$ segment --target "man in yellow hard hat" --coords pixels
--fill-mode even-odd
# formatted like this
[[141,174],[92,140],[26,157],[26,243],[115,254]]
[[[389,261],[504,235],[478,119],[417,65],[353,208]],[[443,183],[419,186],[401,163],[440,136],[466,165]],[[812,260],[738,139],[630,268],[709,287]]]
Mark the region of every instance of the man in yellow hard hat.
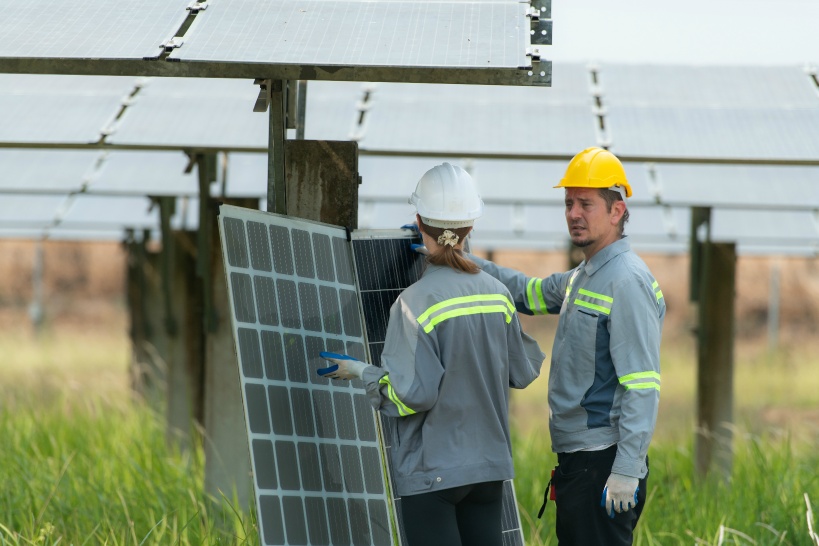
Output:
[[589,148],[574,156],[557,187],[565,190],[565,216],[572,243],[581,249],[585,259],[575,269],[538,279],[479,258],[473,259],[484,271],[504,282],[513,296],[518,311],[530,315],[559,315],[549,374],[549,418],[552,447],[559,461],[546,492],[552,487],[556,506],[556,533],[560,546],[632,545],[633,531],[645,505],[648,470],[647,452],[655,427],[660,391],[660,370],[659,357],[662,327],[666,308],[661,290],[645,263],[631,249],[623,228],[629,216],[627,200],[633,194],[622,164],[613,153],[600,148]]

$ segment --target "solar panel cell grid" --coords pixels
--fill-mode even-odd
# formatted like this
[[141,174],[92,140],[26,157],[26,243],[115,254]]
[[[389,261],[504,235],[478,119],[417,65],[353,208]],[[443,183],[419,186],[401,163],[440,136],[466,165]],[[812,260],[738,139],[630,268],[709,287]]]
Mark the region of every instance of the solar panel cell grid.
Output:
[[317,355],[323,350],[348,353],[366,360],[358,301],[353,285],[340,282],[354,278],[344,230],[224,205],[219,213],[235,336],[255,485],[260,533],[264,545],[305,544],[350,544],[376,546],[392,544],[392,532],[374,413],[359,382],[331,381],[314,373],[324,363]]
[[6,2],[2,7],[2,31],[4,38],[0,43],[0,57],[25,58],[99,59],[130,59],[157,58],[162,51],[161,44],[171,38],[188,15],[186,9],[191,0],[142,0],[138,3],[115,4],[104,0],[77,2],[67,5],[60,5],[48,0],[28,0],[24,2]]

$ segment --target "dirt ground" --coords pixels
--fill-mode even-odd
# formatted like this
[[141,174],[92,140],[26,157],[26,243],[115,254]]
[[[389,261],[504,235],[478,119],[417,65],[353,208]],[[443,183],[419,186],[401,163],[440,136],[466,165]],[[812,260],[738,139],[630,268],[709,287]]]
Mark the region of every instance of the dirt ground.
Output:
[[[47,328],[120,329],[123,333],[127,322],[123,296],[125,254],[120,244],[105,242],[71,242],[47,241],[43,244],[43,307]],[[779,340],[781,344],[796,343],[806,338],[815,339],[819,333],[819,258],[778,258],[739,257],[737,270],[736,329],[738,342],[767,342],[772,272],[778,271],[780,317]],[[25,331],[31,328],[29,313],[34,296],[33,282],[36,242],[5,240],[0,242],[0,327],[4,332]],[[687,255],[642,255],[661,286],[668,309],[664,338],[670,340],[690,335],[694,309],[688,300],[689,282],[689,265]],[[519,269],[531,275],[542,276],[566,269],[566,256],[562,253],[496,251],[493,258],[497,263]],[[533,330],[551,329],[553,325],[537,321],[524,321],[525,326]]]

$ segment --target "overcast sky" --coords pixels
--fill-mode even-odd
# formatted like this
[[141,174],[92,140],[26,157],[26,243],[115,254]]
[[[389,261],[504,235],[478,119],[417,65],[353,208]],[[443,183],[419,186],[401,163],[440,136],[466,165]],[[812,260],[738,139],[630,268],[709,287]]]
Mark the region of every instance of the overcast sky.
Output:
[[555,62],[599,61],[603,62],[685,64],[819,65],[819,0],[688,0],[684,1],[660,0],[552,0],[553,44],[543,56]]

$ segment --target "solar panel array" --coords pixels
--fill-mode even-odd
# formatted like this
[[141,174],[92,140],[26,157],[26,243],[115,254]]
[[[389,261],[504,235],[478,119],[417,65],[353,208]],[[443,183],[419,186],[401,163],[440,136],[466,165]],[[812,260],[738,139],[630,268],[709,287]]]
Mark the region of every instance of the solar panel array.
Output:
[[[113,7],[108,0],[75,0],[69,9],[48,0],[10,0],[0,4],[0,72],[170,76],[190,78],[256,78],[263,74],[280,80],[423,81],[427,82],[549,86],[551,79],[551,64],[540,60],[540,46],[551,42],[550,10],[537,11],[527,1],[491,0],[439,0],[420,2],[409,0],[150,0]],[[532,18],[542,20],[532,27]]]
[[350,246],[344,229],[225,205],[220,208],[220,228],[228,284],[253,473],[260,533],[263,545],[306,544],[346,544],[380,546],[393,544],[393,526],[375,415],[360,381],[346,382],[319,377],[314,371],[326,364],[318,355],[322,351],[345,353],[366,361],[363,329]]
[[456,86],[439,84],[419,85],[400,83],[373,83],[362,126],[357,129],[356,137],[362,150],[384,152],[443,152],[455,155],[508,154],[572,154],[596,142],[592,97],[589,91],[589,70],[581,64],[563,65],[555,64],[553,70],[556,75],[551,87]]
[[614,153],[629,155],[678,157],[758,159],[769,158],[815,160],[819,155],[819,103],[816,86],[807,73],[795,67],[716,67],[607,65],[599,69],[599,80],[606,125],[612,130],[609,136]]
[[[813,80],[799,68],[661,67],[604,65],[597,68],[599,87],[592,86],[587,66],[556,64],[557,82],[550,90],[488,86],[453,86],[341,82],[310,82],[308,87],[307,132],[308,138],[359,139],[362,181],[358,224],[368,228],[397,226],[413,218],[405,199],[419,177],[432,163],[448,160],[471,170],[488,205],[475,236],[475,243],[486,247],[561,248],[566,244],[561,216],[548,207],[561,205],[561,193],[548,187],[562,175],[566,161],[468,158],[470,154],[522,154],[540,150],[570,154],[595,139],[592,92],[602,94],[606,127],[616,152],[630,151],[644,156],[670,145],[682,156],[699,146],[703,135],[723,135],[721,153],[751,158],[760,146],[787,159],[787,141],[775,136],[783,131],[800,142],[790,149],[797,160],[807,158],[817,131],[804,134],[804,123],[819,113],[819,100]],[[0,193],[16,193],[25,211],[24,194],[197,195],[196,173],[183,173],[188,160],[180,152],[165,154],[158,150],[100,150],[95,144],[104,134],[106,145],[168,149],[212,147],[266,150],[265,115],[250,111],[258,89],[249,80],[27,75],[0,75],[0,130],[0,145],[17,148],[0,151],[5,176],[0,177]],[[685,252],[689,228],[687,206],[712,206],[716,227],[727,236],[738,233],[718,218],[732,209],[746,212],[729,216],[734,225],[763,226],[764,238],[755,232],[737,238],[739,253],[794,252],[805,238],[817,241],[819,229],[809,217],[819,206],[817,165],[713,165],[690,163],[625,162],[635,194],[630,203],[640,207],[629,226],[636,248],[659,252]],[[267,157],[262,154],[229,153],[227,167],[218,169],[228,196],[267,195]],[[39,237],[42,225],[55,225],[70,203],[60,200],[44,220],[29,215],[1,233],[24,237],[33,228]],[[741,131],[726,121],[727,111],[741,116],[744,111],[766,113],[756,132]],[[761,210],[792,210],[803,219],[796,223],[756,213]],[[656,112],[676,113],[676,122],[684,125],[670,134],[667,123],[653,123]],[[440,153],[448,147],[460,149],[465,155],[435,158],[421,157],[426,152]],[[617,114],[626,108],[637,116],[633,133]],[[708,112],[703,125],[692,126],[687,111]],[[128,215],[111,227],[120,235]],[[808,244],[801,253],[814,254],[817,244]],[[85,145],[90,149],[64,150],[59,148]],[[45,203],[41,200],[29,206],[34,212]],[[127,105],[122,116],[112,125],[118,111]],[[88,225],[111,226],[87,219]],[[659,208],[643,212],[643,205]]]

